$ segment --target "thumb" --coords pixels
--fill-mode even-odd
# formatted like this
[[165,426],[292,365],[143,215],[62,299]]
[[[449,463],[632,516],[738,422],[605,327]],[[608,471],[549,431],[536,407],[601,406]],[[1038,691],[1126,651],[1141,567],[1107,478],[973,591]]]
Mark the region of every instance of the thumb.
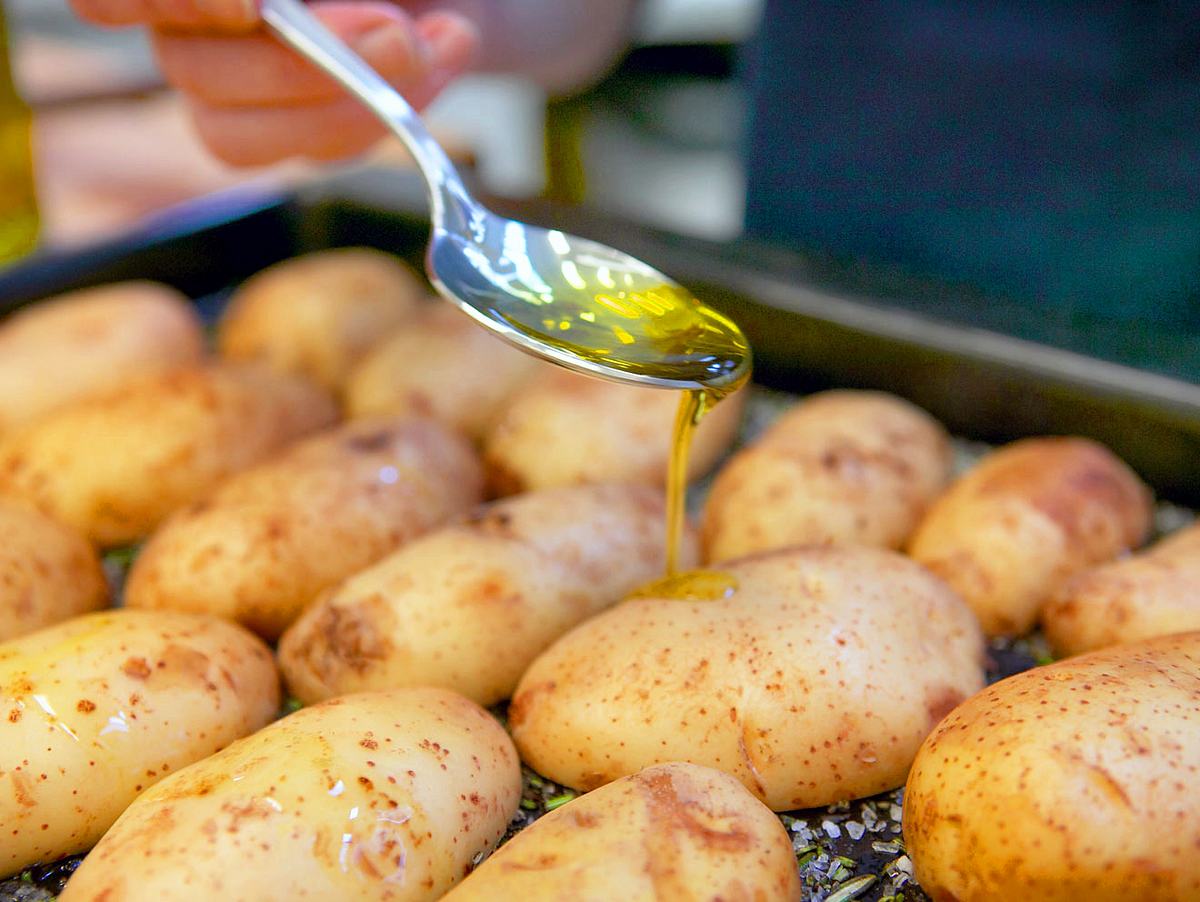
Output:
[[81,18],[99,25],[112,26],[147,25],[162,29],[244,31],[254,28],[260,20],[258,0],[70,0],[72,7]]

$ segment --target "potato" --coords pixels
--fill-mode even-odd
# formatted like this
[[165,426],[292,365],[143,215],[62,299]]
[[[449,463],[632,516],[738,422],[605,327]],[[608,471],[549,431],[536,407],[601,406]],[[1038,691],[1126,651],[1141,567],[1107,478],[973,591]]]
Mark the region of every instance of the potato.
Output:
[[84,397],[104,392],[134,378],[200,360],[204,350],[203,329],[188,299],[167,286],[148,282],[126,282],[74,292],[28,306],[0,323],[0,432],[5,432],[41,414]]
[[132,567],[125,589],[126,606],[203,612],[239,621],[269,639],[275,639],[321,591],[453,516],[465,513],[481,501],[483,477],[478,457],[466,441],[431,420],[392,418],[360,421],[308,439],[255,468],[237,474],[202,501],[176,513],[151,537]]
[[1134,473],[1104,447],[1082,438],[1038,438],[1019,441],[992,452],[937,500],[908,544],[911,556],[948,582],[972,606],[988,635],[1019,635],[1034,626],[1044,601],[1070,576],[1140,544],[1149,532],[1152,516],[1151,494]]
[[1048,601],[1042,614],[1045,633],[1057,654],[1074,655],[1115,644],[1200,629],[1200,522],[1163,539],[1145,553],[1107,564],[1076,576]]
[[718,561],[791,545],[822,544],[859,544],[899,549],[950,478],[952,456],[946,431],[924,411],[893,395],[864,391],[830,391],[811,396],[783,415],[757,442],[735,455],[719,472],[706,503],[701,524],[705,560]]
[[37,511],[8,499],[0,498],[0,642],[105,606],[109,595],[106,579],[96,552],[80,534]]
[[444,898],[449,902],[511,900],[555,902],[566,899],[594,902],[723,899],[800,900],[802,891],[790,837],[779,820],[732,777],[715,770],[683,763],[657,765],[603,787],[545,815],[506,844]]
[[[629,482],[662,485],[665,481],[675,417],[681,396],[679,392],[607,382],[561,369],[549,369],[514,397],[485,440],[485,461],[491,482],[499,494],[578,484]],[[689,479],[705,474],[733,442],[738,430],[747,391],[739,391],[716,406],[701,422],[695,432],[689,459]]]
[[225,477],[259,461],[291,440],[333,422],[336,413],[332,400],[310,383],[255,367],[235,365],[207,365],[183,368],[129,382],[119,389],[57,410],[0,439],[0,493],[20,496],[104,546],[120,545],[144,536],[172,511],[204,495]]
[[284,372],[300,374],[331,390],[340,387],[350,368],[387,333],[412,313],[429,290],[403,262],[388,254],[366,248],[345,248],[315,252],[275,264],[247,280],[235,293],[218,324],[217,342],[220,355],[234,360],[262,360]]
[[[419,685],[443,685],[487,706],[509,697],[528,664],[555,639],[581,620],[620,600],[629,590],[661,573],[665,564],[662,494],[651,487],[607,485],[547,490],[496,502],[465,523],[448,526],[414,542],[350,579],[306,610],[280,643],[280,662],[292,692],[306,702],[361,689]],[[693,536],[684,535],[683,560],[690,564],[696,557]]]
[[[683,760],[728,771],[775,811],[809,807],[872,794],[900,785],[921,741],[947,711],[984,685],[982,634],[970,611],[944,584],[898,553],[868,547],[810,547],[763,554],[666,585],[639,590],[639,596],[578,626],[542,654],[523,675],[509,710],[510,727],[523,759],[538,773],[569,786],[588,790],[655,763]],[[711,600],[685,600],[698,586]]]
[[995,684],[952,711],[924,743],[909,777],[904,806],[904,837],[919,883],[936,900],[1036,899],[1042,902],[1193,899],[1200,897],[1200,730],[1200,633],[1188,633],[1116,647],[1029,671]]
[[279,706],[278,678],[268,648],[238,626],[207,618],[167,612],[112,611],[89,614],[0,645],[0,820],[5,832],[0,848],[0,874],[9,874],[38,861],[46,862],[90,848],[144,788],[271,721]]
[[375,348],[351,372],[344,391],[345,408],[351,417],[379,414],[411,413],[432,417],[478,440],[484,435],[514,392],[540,368],[537,359],[508,345],[449,304],[440,302],[414,315]]
[[438,898],[468,871],[474,858],[495,847],[517,808],[521,793],[520,765],[510,740],[496,719],[465,699],[441,689],[416,689],[346,696],[293,714],[216,755],[170,777],[143,794],[110,830],[71,878],[61,899],[182,900],[349,899],[430,900]]

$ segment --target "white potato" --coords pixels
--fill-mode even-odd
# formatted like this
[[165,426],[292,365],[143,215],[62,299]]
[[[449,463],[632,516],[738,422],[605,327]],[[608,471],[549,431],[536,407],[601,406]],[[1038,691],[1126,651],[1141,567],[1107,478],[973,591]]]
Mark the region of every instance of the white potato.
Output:
[[0,498],[0,642],[105,606],[109,596],[107,581],[95,550],[79,533],[24,505],[10,499]]
[[[623,598],[630,590],[661,573],[665,563],[663,494],[649,487],[608,485],[546,490],[495,502],[466,522],[448,526],[410,544],[348,580],[307,609],[280,642],[280,662],[292,692],[306,702],[360,689],[423,685],[445,686],[488,706],[510,696],[526,666],[555,639],[573,625]],[[696,559],[694,537],[685,533],[682,559],[686,565]]]
[[602,902],[655,902],[666,899],[682,902],[718,899],[800,900],[801,887],[790,836],[777,817],[733,778],[718,771],[686,763],[671,763],[651,767],[598,789],[551,812],[513,838],[445,897],[448,902],[489,902],[495,900]]
[[165,612],[110,611],[91,614],[0,644],[0,823],[5,831],[0,848],[0,874],[9,874],[36,862],[46,862],[90,848],[142,790],[166,776],[268,723],[280,705],[278,679],[270,652],[259,640],[235,625],[208,618]]
[[0,432],[4,432],[41,414],[82,398],[107,391],[131,379],[200,360],[204,350],[204,337],[199,317],[186,297],[165,285],[147,282],[125,282],[73,292],[30,305],[0,322]]
[[347,696],[301,710],[152,787],[132,805],[83,862],[66,887],[62,900],[247,900],[308,898],[335,900],[432,900],[441,896],[469,870],[473,859],[496,846],[517,808],[521,792],[520,765],[510,739],[496,720],[466,699],[441,689],[415,689]]
[[499,339],[448,303],[439,303],[417,313],[379,343],[350,374],[343,394],[349,417],[406,413],[432,417],[475,439],[482,438],[509,399],[539,368],[538,360]]
[[[635,482],[660,486],[665,482],[675,417],[681,396],[680,392],[615,383],[560,369],[548,369],[514,396],[486,438],[484,456],[490,479],[499,494],[578,484]],[[737,434],[747,392],[743,389],[718,404],[701,422],[695,432],[689,458],[689,479],[705,474],[727,450]]]
[[701,524],[705,560],[719,561],[790,545],[825,544],[860,544],[899,549],[950,478],[952,458],[948,437],[941,425],[920,409],[898,397],[879,392],[831,391],[810,396],[784,414],[758,441],[736,454],[718,473],[706,502]]
[[290,441],[333,422],[337,412],[330,397],[308,382],[256,367],[229,364],[188,367],[131,381],[108,393],[60,408],[0,438],[0,493],[20,496],[103,546],[117,545],[142,538],[174,510],[203,496],[225,477],[260,461]]
[[217,344],[222,357],[238,360],[262,360],[281,371],[303,375],[332,391],[340,387],[351,367],[389,331],[409,316],[428,293],[428,287],[401,261],[392,255],[367,248],[343,248],[314,252],[278,263],[247,279],[234,294],[218,325]]
[[357,421],[303,441],[259,466],[233,476],[202,501],[174,514],[149,540],[134,563],[124,590],[126,606],[196,611],[234,619],[269,639],[275,639],[320,592],[452,517],[464,514],[481,501],[483,477],[479,459],[467,441],[431,420],[394,418]]
[[590,789],[655,763],[684,760],[730,772],[775,811],[809,807],[872,794],[901,785],[921,741],[946,712],[984,685],[982,634],[968,607],[940,581],[900,554],[868,547],[809,547],[760,555],[638,591],[638,596],[581,624],[550,647],[523,675],[509,710],[510,727],[523,759],[537,772],[574,788]]

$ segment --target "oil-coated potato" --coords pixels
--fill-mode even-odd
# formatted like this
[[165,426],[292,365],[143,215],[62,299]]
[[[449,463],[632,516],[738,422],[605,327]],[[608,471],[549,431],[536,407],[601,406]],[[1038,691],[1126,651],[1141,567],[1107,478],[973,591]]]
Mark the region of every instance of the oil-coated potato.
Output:
[[375,348],[351,372],[343,393],[348,416],[357,417],[376,414],[412,413],[432,417],[459,430],[473,439],[482,438],[508,399],[540,368],[537,359],[508,345],[449,304],[438,303],[414,315]]
[[1163,539],[1144,553],[1113,562],[1083,573],[1069,581],[1046,605],[1042,615],[1045,632],[1054,650],[1061,655],[1072,655],[1120,643],[1200,629],[1200,524],[1195,524]]
[[68,883],[62,901],[81,900],[262,900],[266,899],[385,900],[434,900],[460,880],[475,858],[496,846],[517,808],[521,791],[520,765],[510,740],[496,720],[466,699],[441,689],[415,689],[347,696],[301,710],[160,783],[142,795],[103,838]]
[[642,902],[735,899],[780,902],[802,898],[791,839],[779,820],[734,778],[712,769],[682,762],[651,767],[602,787],[545,815],[500,849],[445,898],[449,902],[512,900],[551,902],[568,899],[578,902]]
[[[569,485],[620,482],[636,482],[660,486],[665,480],[676,413],[681,397],[679,392],[610,382],[559,369],[546,370],[514,397],[485,440],[485,461],[493,487],[502,494]],[[728,448],[737,434],[747,392],[743,390],[725,399],[705,417],[695,431],[688,466],[689,479],[705,474]]]
[[429,290],[403,262],[388,254],[366,248],[346,248],[315,252],[279,263],[251,277],[236,291],[218,325],[217,340],[219,352],[226,358],[263,360],[279,370],[303,375],[332,390],[340,387],[350,368],[379,340],[412,313]]
[[106,578],[95,550],[80,534],[37,511],[8,499],[0,498],[0,642],[102,607],[107,603],[109,594]]
[[478,458],[466,440],[428,419],[390,418],[358,421],[306,440],[257,467],[235,475],[205,499],[173,515],[149,540],[133,565],[124,591],[127,606],[196,611],[235,620],[274,640],[320,592],[451,517],[466,513],[481,501],[483,476]]
[[278,678],[270,652],[259,640],[238,626],[209,618],[167,612],[113,611],[86,615],[0,645],[0,823],[5,831],[0,847],[0,874],[9,874],[38,861],[46,862],[90,848],[142,790],[166,776],[268,723],[279,708]]
[[104,395],[63,407],[0,439],[0,493],[21,496],[54,517],[78,529],[99,545],[114,546],[143,537],[174,510],[202,496],[228,475],[256,463],[286,443],[333,422],[337,414],[332,399],[307,381],[244,365],[204,365],[138,379]]
[[133,378],[198,361],[204,350],[203,331],[198,317],[186,298],[167,286],[148,282],[127,282],[74,292],[31,305],[0,323],[0,432],[4,432],[43,413],[86,396],[104,392]]
[[909,555],[948,582],[972,606],[988,635],[1018,635],[1032,628],[1046,599],[1073,575],[1143,543],[1152,522],[1151,494],[1132,471],[1101,445],[1081,438],[1039,438],[1019,441],[992,452],[937,500],[909,542]]
[[1188,633],[1115,647],[1029,671],[999,682],[961,705],[938,726],[922,747],[909,777],[904,806],[904,838],[920,885],[936,900],[1003,900],[1149,902],[1200,898],[1200,689],[1200,633]]
[[509,710],[510,726],[523,758],[535,771],[573,788],[591,789],[655,763],[684,760],[730,772],[775,811],[809,807],[869,795],[900,785],[922,740],[945,713],[984,685],[982,634],[968,607],[940,581],[898,553],[864,547],[808,547],[765,554],[638,591],[638,596],[581,624],[549,648],[523,675]]
[[705,506],[701,530],[706,561],[719,561],[790,545],[823,544],[861,544],[899,549],[950,478],[952,456],[946,431],[925,412],[902,399],[881,392],[831,391],[811,396],[783,415],[757,442],[735,455],[719,472]]
[[[661,574],[664,566],[664,506],[661,492],[649,487],[608,485],[546,490],[496,502],[465,523],[448,526],[410,544],[348,580],[306,610],[280,643],[280,661],[292,692],[306,702],[356,690],[397,686],[435,685],[453,689],[486,706],[509,697],[528,664],[555,639],[582,620],[622,599],[631,589]],[[688,565],[696,559],[693,536],[685,534],[682,560]]]

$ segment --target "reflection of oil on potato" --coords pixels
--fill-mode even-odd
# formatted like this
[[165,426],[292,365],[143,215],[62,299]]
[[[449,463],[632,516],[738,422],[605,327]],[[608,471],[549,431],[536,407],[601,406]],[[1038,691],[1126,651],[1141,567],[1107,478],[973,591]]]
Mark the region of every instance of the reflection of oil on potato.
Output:
[[508,735],[493,717],[467,700],[444,690],[418,689],[352,695],[301,710],[160,783],[137,799],[86,859],[67,885],[63,901],[110,898],[126,900],[325,899],[433,900],[439,898],[468,872],[474,859],[496,846],[517,808],[521,791],[520,765]]
[[923,738],[949,709],[984,685],[982,633],[968,607],[941,582],[898,553],[864,547],[808,548],[763,554],[722,567],[738,587],[719,600],[685,601],[651,594],[628,601],[581,624],[549,648],[525,671],[510,708],[510,726],[524,760],[536,771],[570,787],[590,789],[659,762],[685,760],[730,772],[775,811],[803,808],[869,795],[900,785]]
[[977,902],[1000,899],[1052,902],[1192,899],[1200,889],[1200,808],[1196,802],[1197,774],[1200,770],[1200,633],[1190,633],[1111,648],[1029,671],[996,683],[958,707],[934,731],[921,748],[908,781],[904,805],[904,837],[919,883],[933,898]]
[[910,555],[948,582],[971,606],[989,635],[1019,635],[1032,628],[1047,597],[1072,575],[1139,545],[1149,532],[1152,514],[1151,494],[1132,471],[1103,446],[1081,438],[1038,438],[1021,440],[992,452],[937,500],[909,543]]
[[0,326],[0,432],[4,432],[41,414],[81,398],[108,391],[133,378],[198,361],[203,353],[203,334],[200,321],[187,299],[167,286],[148,282],[126,282],[73,292],[29,306],[5,319]]
[[[548,368],[534,381],[527,384],[515,395],[485,440],[485,462],[494,486],[502,494],[569,485],[622,482],[634,482],[660,486],[665,482],[675,417],[681,393],[610,382],[559,369]],[[689,457],[689,479],[708,472],[736,438],[748,390],[742,389],[717,405],[697,426]]]
[[[548,645],[574,625],[622,599],[633,588],[661,574],[665,561],[663,493],[648,486],[605,485],[554,489],[517,496],[490,504],[466,522],[450,525],[413,542],[342,583],[308,609],[280,642],[280,661],[292,692],[306,702],[361,689],[432,685],[453,689],[485,705],[508,698],[527,666]],[[695,541],[685,533],[682,554],[685,565],[695,561]]]
[[109,593],[104,573],[95,550],[79,533],[24,505],[0,497],[0,642],[105,606]]
[[172,511],[201,497],[228,475],[256,463],[288,442],[334,421],[336,414],[332,399],[307,381],[243,365],[207,365],[180,369],[132,381],[111,392],[58,409],[0,439],[0,493],[19,495],[54,517],[84,532],[94,543],[110,546],[129,542],[145,536]]
[[720,771],[684,763],[669,763],[652,767],[593,791],[542,817],[490,857],[446,898],[447,902],[518,900],[525,902],[554,902],[558,900],[757,899],[783,902],[802,898],[791,838],[778,819],[736,780]]
[[125,599],[128,606],[196,611],[234,619],[274,640],[320,592],[451,517],[465,513],[482,499],[482,471],[476,454],[465,440],[431,420],[391,418],[355,422],[300,442],[269,461],[230,478],[199,503],[176,513],[151,537],[136,560],[126,584]]
[[247,280],[235,293],[218,325],[217,342],[222,357],[239,360],[262,360],[278,370],[303,375],[331,390],[339,388],[353,365],[390,330],[410,315],[429,289],[399,258],[367,248],[348,248],[315,252],[273,265]]
[[943,428],[925,412],[897,397],[877,392],[831,391],[811,396],[784,414],[759,440],[733,457],[718,473],[704,510],[702,534],[706,561],[719,561],[790,545],[827,544],[859,544],[899,549],[950,477],[951,457],[949,440]]
[[1049,600],[1042,614],[1046,635],[1055,651],[1063,655],[1077,654],[1111,645],[1192,630],[1200,630],[1200,523],[1165,538],[1145,552],[1084,572],[1070,581]]
[[0,874],[10,874],[36,862],[46,862],[90,847],[145,787],[270,722],[279,708],[278,679],[270,651],[247,631],[223,621],[167,612],[113,611],[86,615],[0,645],[0,821],[4,826],[4,840],[0,845]]

